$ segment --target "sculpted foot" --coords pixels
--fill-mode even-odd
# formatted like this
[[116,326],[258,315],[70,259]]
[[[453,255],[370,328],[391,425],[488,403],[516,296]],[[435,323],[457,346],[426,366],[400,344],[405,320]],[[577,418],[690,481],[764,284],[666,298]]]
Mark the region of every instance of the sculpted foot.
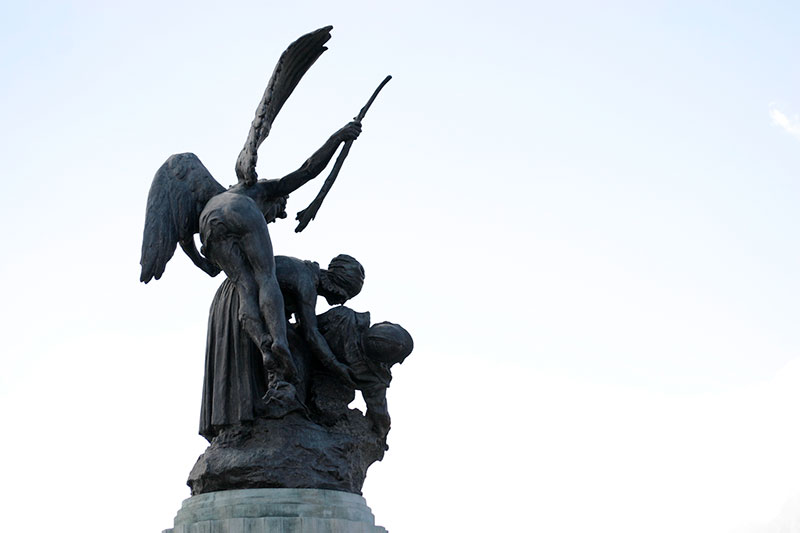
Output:
[[294,385],[285,381],[277,381],[270,384],[270,388],[262,398],[261,404],[258,408],[259,415],[268,418],[279,419],[294,411],[299,411],[304,413],[308,410],[303,403],[297,398],[297,393]]

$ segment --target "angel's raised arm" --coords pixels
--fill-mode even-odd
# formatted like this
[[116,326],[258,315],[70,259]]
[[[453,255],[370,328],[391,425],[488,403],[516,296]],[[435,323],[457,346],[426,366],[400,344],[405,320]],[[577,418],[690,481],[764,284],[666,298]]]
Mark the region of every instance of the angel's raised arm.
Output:
[[273,183],[274,196],[284,196],[288,195],[321,173],[329,163],[340,143],[356,139],[361,132],[361,123],[353,121],[334,133],[311,157],[306,160],[300,168]]

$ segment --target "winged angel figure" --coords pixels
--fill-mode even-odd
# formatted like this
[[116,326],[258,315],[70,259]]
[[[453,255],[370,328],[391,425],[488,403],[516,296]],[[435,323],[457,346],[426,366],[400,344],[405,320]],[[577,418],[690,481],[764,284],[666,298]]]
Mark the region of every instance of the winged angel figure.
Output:
[[[238,183],[227,190],[214,179],[194,153],[171,155],[156,173],[148,197],[141,260],[141,282],[160,278],[178,243],[194,264],[213,277],[223,270],[235,285],[239,299],[239,319],[243,328],[260,349],[271,390],[294,380],[296,372],[288,347],[283,299],[275,274],[275,262],[267,223],[285,216],[286,197],[324,170],[340,144],[357,138],[361,131],[360,121],[351,122],[335,133],[297,170],[280,179],[258,179],[255,168],[258,148],[269,133],[275,117],[302,77],[327,48],[323,45],[329,40],[332,27],[328,26],[303,36],[289,46],[279,59],[257,110],[244,146],[237,159],[235,167]],[[334,371],[349,382],[346,366],[340,364]],[[197,250],[194,239],[196,233],[200,234],[202,253]]]

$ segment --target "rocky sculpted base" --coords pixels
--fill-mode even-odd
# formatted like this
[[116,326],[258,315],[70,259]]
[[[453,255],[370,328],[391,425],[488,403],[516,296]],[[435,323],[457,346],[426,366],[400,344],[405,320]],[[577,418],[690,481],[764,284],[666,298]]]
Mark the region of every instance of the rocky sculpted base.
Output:
[[239,425],[223,431],[213,439],[210,445],[197,461],[189,476],[188,483],[193,495],[223,490],[262,488],[308,488],[327,489],[359,494],[369,465],[383,458],[385,442],[369,429],[369,422],[356,410],[350,410],[347,415],[329,427],[313,422],[300,412],[293,412],[278,420],[261,418],[248,425]]

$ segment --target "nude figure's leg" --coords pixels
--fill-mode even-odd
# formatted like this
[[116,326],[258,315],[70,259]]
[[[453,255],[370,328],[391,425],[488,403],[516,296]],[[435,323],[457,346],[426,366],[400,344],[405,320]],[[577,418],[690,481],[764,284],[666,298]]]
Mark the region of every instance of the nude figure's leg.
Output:
[[[261,278],[257,275],[257,282],[259,282],[259,306],[268,326],[273,325],[270,330],[273,340],[271,349],[281,367],[279,371],[287,381],[296,381],[297,373],[290,351],[288,347],[284,306],[284,301],[278,284],[274,276]],[[274,324],[270,323],[274,320]]]
[[266,225],[261,228],[255,229],[241,239],[243,250],[253,271],[255,282],[258,286],[258,304],[263,318],[269,332],[272,336],[271,350],[274,360],[270,362],[273,367],[268,369],[278,374],[278,378],[292,381],[296,379],[297,372],[288,347],[284,301],[275,274],[275,265],[271,242]]
[[209,250],[225,249],[227,253],[223,254],[214,254],[213,259],[223,270],[236,287],[239,302],[238,315],[239,322],[244,330],[258,347],[264,362],[265,370],[269,371],[268,365],[272,366],[270,353],[272,338],[264,325],[259,308],[258,295],[259,291],[258,286],[249,263],[242,253],[237,243],[233,239],[215,244],[214,248],[209,247]]

